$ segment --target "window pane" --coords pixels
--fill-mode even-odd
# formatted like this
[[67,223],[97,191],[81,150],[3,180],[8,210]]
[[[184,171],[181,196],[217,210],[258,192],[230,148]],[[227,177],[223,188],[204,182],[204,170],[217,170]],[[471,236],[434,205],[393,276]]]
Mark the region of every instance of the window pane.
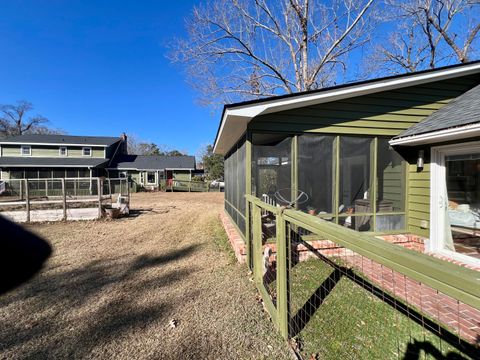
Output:
[[445,245],[448,249],[476,258],[480,259],[480,154],[475,153],[463,155],[446,156],[446,183],[448,198],[448,207],[446,223],[450,225],[451,235],[446,238]]
[[339,212],[360,213],[369,213],[373,211],[370,203],[371,195],[371,168],[370,164],[372,138],[348,137],[340,137],[340,163],[339,202]]
[[400,230],[404,230],[405,228],[405,216],[403,215],[377,215],[376,218],[376,231],[385,231]]
[[380,213],[384,212],[405,211],[405,167],[404,162],[401,156],[389,146],[388,139],[382,139],[378,138],[377,165],[377,212]]
[[288,198],[289,201],[291,196],[287,195],[291,185],[291,138],[284,135],[272,134],[254,134],[252,138],[252,193],[256,196],[272,203],[276,203],[275,193],[280,190],[288,190],[281,193]]
[[155,173],[153,172],[148,172],[147,175],[147,183],[151,183],[149,184],[155,183]]
[[332,168],[334,140],[334,136],[308,135],[302,135],[298,137],[298,189],[306,193],[308,197],[308,202],[299,205],[300,209],[315,215],[334,212],[332,203],[333,195],[333,168]]

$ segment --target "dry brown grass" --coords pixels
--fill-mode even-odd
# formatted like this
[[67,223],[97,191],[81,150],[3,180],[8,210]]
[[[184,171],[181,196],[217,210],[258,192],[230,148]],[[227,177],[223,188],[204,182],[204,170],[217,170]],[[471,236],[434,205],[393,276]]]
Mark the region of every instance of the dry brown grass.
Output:
[[[223,194],[213,193],[194,194],[184,193],[142,193],[133,195],[133,208],[144,210],[138,217],[114,221],[77,222],[30,225],[28,228],[45,239],[52,245],[54,252],[40,273],[27,283],[0,297],[0,358],[62,358],[175,359],[235,359],[288,358],[288,350],[255,300],[255,288],[246,275],[246,267],[237,264],[217,245],[225,240],[218,221],[218,213],[222,210]],[[179,322],[175,329],[169,326],[170,318]]]

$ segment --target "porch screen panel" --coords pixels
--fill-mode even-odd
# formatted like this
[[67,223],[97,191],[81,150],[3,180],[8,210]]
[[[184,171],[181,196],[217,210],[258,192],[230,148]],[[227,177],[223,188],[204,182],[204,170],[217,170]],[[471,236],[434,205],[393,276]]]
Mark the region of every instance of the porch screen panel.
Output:
[[227,212],[240,231],[244,234],[245,230],[245,197],[245,178],[246,174],[245,167],[246,161],[245,157],[246,151],[244,138],[242,139],[230,152],[225,158],[224,168],[225,172],[224,181],[225,179],[225,208]]
[[338,222],[343,225],[359,231],[373,231],[371,215],[365,215],[373,213],[371,186],[372,172],[371,163],[373,138],[342,136],[340,139],[340,150],[339,165],[340,169],[339,188],[339,213],[342,217]]
[[377,211],[380,212],[405,211],[405,168],[402,157],[389,146],[388,139],[384,139],[378,138],[377,165],[377,200],[378,202]]
[[237,207],[237,194],[238,188],[236,179],[237,177],[237,149],[236,147],[230,158],[230,169],[231,173],[230,184],[231,190],[230,197],[229,201],[232,207],[232,211],[231,216],[235,223],[238,225],[238,217],[236,209]]
[[291,174],[292,170],[291,163],[291,138],[284,135],[270,134],[253,134],[252,139],[252,191],[254,195],[272,204],[276,203],[275,193],[278,191],[291,188]]
[[298,137],[298,190],[305,192],[309,198],[307,202],[299,205],[299,210],[306,211],[313,215],[330,214],[333,212],[333,174],[334,136],[322,135],[302,135]]
[[340,181],[340,204],[347,208],[354,208],[359,200],[367,200],[371,198],[370,188],[371,190],[371,156],[370,152],[372,139],[368,138],[346,137],[344,136],[340,138]]
[[237,174],[236,178],[237,184],[237,200],[236,207],[239,212],[238,215],[238,220],[237,225],[244,235],[245,231],[246,223],[245,225],[246,204],[245,200],[246,182],[246,145],[244,140],[242,140],[238,147],[237,154]]

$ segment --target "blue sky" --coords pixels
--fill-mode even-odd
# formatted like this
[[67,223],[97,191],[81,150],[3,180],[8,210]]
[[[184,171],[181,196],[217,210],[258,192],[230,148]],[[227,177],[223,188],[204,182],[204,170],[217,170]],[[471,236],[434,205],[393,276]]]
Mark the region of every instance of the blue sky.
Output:
[[50,126],[62,129],[70,134],[119,136],[123,131],[146,140],[195,154],[202,145],[213,142],[220,115],[195,103],[195,94],[187,84],[180,68],[172,65],[166,57],[167,47],[172,38],[183,36],[184,20],[189,14],[196,1],[167,1],[29,0],[2,1],[0,15],[0,104],[13,103],[24,98],[33,103],[36,112],[50,119]]

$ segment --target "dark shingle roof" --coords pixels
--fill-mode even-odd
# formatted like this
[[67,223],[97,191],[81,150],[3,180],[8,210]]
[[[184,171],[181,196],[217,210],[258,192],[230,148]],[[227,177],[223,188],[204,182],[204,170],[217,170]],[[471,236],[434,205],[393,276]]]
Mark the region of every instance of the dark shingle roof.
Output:
[[469,125],[475,123],[480,122],[480,84],[450,102],[442,108],[436,111],[426,118],[403,132],[394,138],[395,139],[407,137],[462,126]]
[[40,157],[0,157],[0,167],[104,167],[108,161],[108,159],[100,158],[80,158],[54,157],[50,158]]
[[29,144],[33,143],[44,144],[61,144],[90,145],[109,146],[121,140],[119,137],[86,136],[82,136],[39,134],[26,134],[22,135],[14,136],[0,139],[0,143],[16,143]]
[[149,170],[172,169],[195,169],[195,156],[167,156],[145,155],[119,155],[114,158],[108,168]]

